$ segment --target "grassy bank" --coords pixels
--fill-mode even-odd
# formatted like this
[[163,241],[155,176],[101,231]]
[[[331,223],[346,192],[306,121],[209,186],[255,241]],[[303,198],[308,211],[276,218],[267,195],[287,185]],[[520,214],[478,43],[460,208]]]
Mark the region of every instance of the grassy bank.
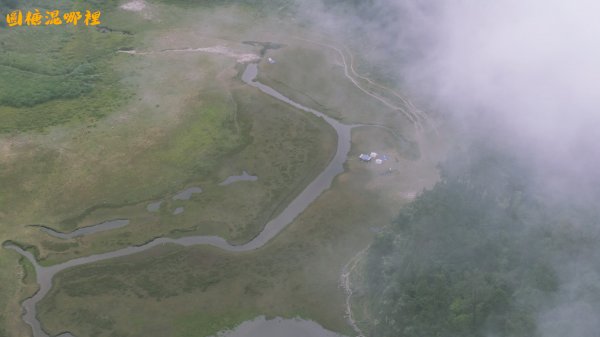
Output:
[[[120,10],[113,1],[103,14],[111,33],[90,30],[59,39],[56,55],[46,60],[29,49],[2,55],[7,71],[35,73],[31,79],[45,79],[23,89],[46,93],[34,106],[6,105],[0,113],[9,125],[0,140],[0,241],[13,240],[35,246],[44,265],[143,242],[157,236],[204,234],[220,235],[236,243],[252,237],[323,169],[335,148],[335,134],[323,121],[281,103],[240,82],[235,58],[218,54],[159,52],[168,49],[222,46],[233,53],[257,53],[259,48],[239,43],[246,40],[285,42],[289,46],[277,51],[275,69],[261,63],[262,80],[291,97],[348,122],[385,123],[397,130],[413,129],[404,120],[363,95],[347,81],[332,53],[295,43],[290,37],[304,30],[246,6],[172,6],[159,1],[148,1],[146,8],[138,12]],[[57,276],[54,292],[42,304],[41,319],[54,334],[68,328],[78,335],[174,335],[209,334],[261,314],[312,318],[333,330],[348,332],[343,317],[343,293],[336,287],[339,270],[347,260],[370,241],[372,230],[393,218],[389,210],[410,199],[413,194],[436,179],[433,161],[415,161],[415,147],[382,129],[364,126],[353,132],[353,147],[347,173],[267,248],[238,256],[203,247],[163,247],[137,256],[74,269]],[[20,318],[20,301],[33,291],[30,275],[24,280],[18,254],[0,249],[0,303],[7,303],[0,313],[0,327],[12,335],[28,334]],[[45,224],[63,232],[117,218],[131,219],[129,226],[72,240],[57,240],[27,224]],[[386,173],[383,166],[369,166],[354,159],[358,153],[373,150],[389,153],[394,160],[392,173]],[[258,177],[257,181],[218,186],[227,176],[240,174],[243,169]],[[188,200],[173,200],[173,195],[190,186],[200,186],[204,191]],[[138,56],[114,52],[121,47],[157,52]],[[80,77],[62,81],[80,66],[79,60],[85,60]],[[145,206],[162,199],[159,212],[149,212]],[[83,90],[72,97],[63,95],[73,87]],[[185,207],[185,213],[174,215],[176,208]],[[48,30],[30,40],[42,39]],[[94,44],[87,55],[86,43]],[[316,103],[305,98],[316,97]]]
[[[281,211],[293,197],[325,167],[335,149],[335,136],[333,131],[321,121],[294,110],[266,96],[260,96],[252,88],[240,87],[234,91],[237,121],[246,134],[246,143],[235,151],[211,158],[219,166],[180,185],[179,189],[189,186],[202,186],[203,192],[195,195],[189,200],[173,200],[174,191],[134,205],[119,207],[99,208],[78,221],[78,225],[97,223],[107,219],[126,218],[132,221],[124,228],[70,240],[55,239],[45,234],[28,234],[29,238],[41,243],[39,247],[42,263],[51,264],[83,255],[112,250],[129,245],[138,245],[158,236],[173,236],[206,234],[222,236],[233,242],[244,242],[255,236],[269,219]],[[259,178],[253,182],[240,182],[227,186],[217,185],[229,175],[238,175],[245,169]],[[163,200],[159,212],[149,212],[146,208],[149,201]],[[174,209],[184,206],[185,212],[181,214],[174,214]]]
[[[321,170],[335,147],[333,133],[323,122],[297,112],[244,86],[236,77],[235,59],[219,55],[166,53],[157,55],[139,56],[116,53],[116,49],[124,47],[152,50],[225,44],[236,52],[250,52],[253,48],[229,40],[245,30],[239,27],[253,25],[255,16],[251,8],[199,9],[195,11],[151,3],[147,11],[138,13],[119,10],[113,2],[102,8],[106,24],[113,32],[104,33],[91,29],[70,32],[67,27],[3,30],[0,37],[7,48],[1,52],[0,59],[6,71],[26,73],[36,86],[17,88],[23,94],[65,89],[55,84],[86,87],[79,82],[69,83],[71,73],[82,72],[82,82],[93,76],[91,89],[70,97],[51,92],[30,106],[15,102],[0,108],[1,125],[8,131],[0,137],[0,241],[12,240],[35,245],[47,264],[78,256],[143,242],[157,235],[216,234],[238,242],[250,238]],[[14,252],[0,250],[1,303],[6,303],[0,315],[0,328],[22,336],[27,332],[20,318],[19,302],[29,291],[17,273],[21,268]],[[43,224],[64,231],[116,218],[132,218],[131,224],[125,229],[69,241],[54,239],[27,224]],[[230,175],[240,174],[243,169],[261,178],[256,182],[242,182],[224,188],[216,185]],[[200,185],[206,192],[188,201],[173,201],[173,193],[192,185]],[[216,32],[225,32],[221,37],[198,39],[198,32],[211,33],[197,26],[198,14]],[[161,212],[151,213],[145,209],[148,202],[165,199]],[[39,49],[44,41],[53,45],[50,56],[42,59]],[[5,85],[25,85],[29,82],[4,76]],[[224,16],[239,18],[235,28],[218,19]],[[177,217],[172,214],[175,207],[185,207],[186,211]],[[164,19],[177,16],[181,21]],[[19,97],[6,94],[11,100]]]
[[[407,188],[402,185],[412,182],[426,169],[432,170],[432,178],[413,188],[429,187],[435,179],[433,164],[407,160],[398,155],[399,160],[404,160],[405,173],[381,175],[374,166],[351,159],[346,173],[338,177],[332,189],[326,192],[283,232],[265,247],[254,252],[239,254],[226,253],[214,248],[198,246],[184,249],[176,246],[161,247],[142,254],[65,271],[56,276],[56,286],[40,306],[40,317],[51,332],[67,329],[79,335],[118,336],[146,335],[151,336],[206,336],[259,315],[292,317],[297,316],[316,320],[326,328],[345,333],[350,333],[344,318],[344,293],[338,286],[340,270],[350,257],[370,243],[374,228],[379,228],[395,216],[390,210],[408,200],[400,197],[392,198],[382,197],[382,193],[397,194]],[[355,131],[353,138],[355,146],[359,146],[360,138]],[[371,139],[378,134],[377,130],[362,130],[363,134],[371,131]],[[394,156],[402,150],[390,148],[390,155]],[[85,317],[77,312],[88,312]]]

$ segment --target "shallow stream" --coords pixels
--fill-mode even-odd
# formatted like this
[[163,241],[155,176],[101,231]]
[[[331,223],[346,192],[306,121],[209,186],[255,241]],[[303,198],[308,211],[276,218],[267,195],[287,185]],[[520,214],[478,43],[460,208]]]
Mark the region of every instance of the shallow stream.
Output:
[[[327,166],[295,199],[291,201],[283,211],[268,222],[260,233],[253,240],[241,245],[231,245],[225,239],[215,236],[191,236],[174,239],[164,237],[155,239],[140,246],[131,246],[113,251],[74,259],[58,264],[50,266],[40,266],[32,254],[8,243],[5,247],[16,251],[25,257],[34,265],[40,289],[35,295],[24,301],[22,305],[24,310],[23,318],[26,323],[32,327],[34,337],[46,337],[50,336],[42,329],[40,321],[37,319],[36,304],[44,298],[51,289],[53,277],[60,271],[78,266],[139,253],[160,245],[169,244],[175,244],[183,246],[202,245],[210,245],[227,251],[236,252],[248,251],[260,248],[277,235],[326,190],[330,187],[335,177],[344,171],[344,166],[351,144],[351,129],[355,126],[345,125],[322,113],[291,100],[275,90],[255,80],[258,70],[257,64],[249,63],[242,76],[242,80],[246,83],[273,97],[302,110],[324,119],[337,133],[337,148],[335,154]],[[323,337],[336,336],[325,330],[319,334],[297,335],[290,334],[296,331],[303,331],[305,324],[291,323],[289,333],[285,332],[285,336]],[[255,331],[267,331],[262,329],[272,329],[270,331],[284,331],[280,323],[256,323]],[[193,188],[176,195],[175,199],[182,199],[189,198],[192,194],[201,192],[200,188]],[[319,331],[312,327],[304,331]],[[250,179],[243,175],[237,180]],[[271,336],[267,334],[259,336]]]

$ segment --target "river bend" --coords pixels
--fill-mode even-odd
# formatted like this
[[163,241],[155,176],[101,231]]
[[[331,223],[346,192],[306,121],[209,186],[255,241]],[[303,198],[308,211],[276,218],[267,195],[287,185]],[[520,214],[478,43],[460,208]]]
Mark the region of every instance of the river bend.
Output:
[[269,221],[261,232],[253,240],[241,245],[232,245],[222,238],[215,236],[191,236],[174,239],[164,237],[158,238],[140,246],[131,246],[113,251],[74,259],[51,266],[40,266],[32,254],[14,245],[5,245],[6,248],[13,249],[26,258],[34,265],[39,286],[39,291],[34,295],[23,302],[23,319],[32,328],[34,337],[50,337],[42,328],[40,321],[37,319],[36,304],[44,298],[51,289],[53,277],[59,272],[74,267],[105,260],[136,254],[163,244],[175,244],[183,246],[202,245],[208,245],[232,252],[243,252],[257,249],[263,246],[277,235],[326,190],[330,187],[335,177],[344,171],[344,166],[351,144],[351,129],[355,126],[342,124],[320,112],[302,105],[288,98],[270,87],[255,80],[258,72],[258,65],[254,63],[249,63],[242,76],[242,80],[247,84],[252,86],[269,95],[294,107],[310,113],[325,120],[337,132],[337,148],[335,154],[325,169],[278,215]]

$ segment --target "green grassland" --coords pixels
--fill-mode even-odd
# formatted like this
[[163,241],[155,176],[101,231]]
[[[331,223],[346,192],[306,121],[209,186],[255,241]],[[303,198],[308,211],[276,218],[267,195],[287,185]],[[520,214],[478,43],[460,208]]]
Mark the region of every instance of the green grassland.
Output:
[[[196,17],[181,10],[157,5],[154,14],[179,17],[183,21],[147,20],[134,13],[127,13],[107,7],[103,15],[113,32],[105,33],[83,27],[76,32],[47,27],[23,27],[2,31],[3,52],[2,65],[7,72],[27,73],[34,86],[24,87],[27,81],[3,76],[3,80],[27,97],[32,93],[44,93],[44,88],[59,90],[55,84],[80,71],[93,78],[90,89],[70,98],[59,92],[46,95],[35,103],[1,105],[2,129],[0,163],[0,241],[11,240],[34,245],[46,263],[144,241],[159,235],[175,236],[190,233],[218,234],[236,241],[243,241],[256,234],[266,220],[276,213],[325,165],[334,148],[333,133],[322,122],[299,113],[243,85],[236,77],[235,61],[225,57],[199,54],[135,56],[115,53],[120,48],[157,48],[199,46],[196,34],[170,45],[162,32],[166,27],[186,25]],[[14,252],[2,250],[0,256],[2,286],[0,301],[7,304],[2,311],[2,329],[20,334],[27,333],[20,319],[18,301],[34,290],[26,287],[16,271],[21,270]],[[70,242],[54,239],[27,224],[45,224],[64,231],[115,217],[131,218],[133,223],[127,229]],[[196,183],[206,190],[200,197],[185,202],[186,212],[177,218],[170,214],[176,202],[166,203],[158,216],[145,211],[146,201],[171,197],[177,191]],[[215,184],[229,175],[238,174],[244,169],[259,176],[259,182],[220,187]],[[232,8],[233,14],[248,25],[254,19],[251,10]],[[49,56],[40,52],[41,45],[52,45]],[[131,30],[133,36],[118,31]],[[231,207],[241,210],[232,215]]]
[[[0,133],[8,133],[20,131],[39,130],[49,126],[61,124],[74,120],[96,120],[108,114],[123,103],[129,94],[126,89],[119,84],[119,75],[110,66],[116,50],[129,46],[132,41],[132,36],[119,33],[103,33],[93,28],[81,24],[76,27],[64,25],[59,26],[17,27],[5,27],[0,32]],[[72,8],[78,8],[75,2],[65,2],[49,9],[66,10]],[[23,11],[36,7],[43,11],[48,4],[33,3],[17,7]]]
[[[117,73],[111,72],[108,55],[115,49],[128,44],[129,37],[111,34],[101,34],[91,29],[61,29],[57,27],[41,27],[37,29],[21,27],[10,28],[2,26],[0,30],[0,131],[1,137],[0,174],[2,182],[0,197],[0,242],[9,239],[22,230],[10,217],[9,213],[19,206],[11,201],[12,196],[20,198],[11,181],[5,178],[11,174],[11,166],[30,155],[30,151],[18,152],[18,160],[14,149],[7,153],[8,144],[12,144],[11,134],[31,130],[41,130],[46,127],[75,121],[84,122],[97,120],[122,104],[129,92],[119,85]],[[24,279],[19,257],[2,249],[0,253],[0,301],[3,305],[0,311],[0,336],[27,334],[18,316],[21,311],[17,300],[34,291],[35,287],[32,283],[32,270],[28,270],[28,277]],[[0,4],[2,11],[2,22],[8,9],[26,9],[33,5],[43,5],[39,8],[44,9],[44,3],[4,1]],[[23,176],[31,170],[42,169],[44,162],[31,161]],[[63,1],[54,5],[61,9],[70,8],[75,2]]]
[[[347,334],[351,333],[344,319],[344,293],[339,287],[339,275],[344,264],[361,249],[367,246],[376,228],[381,228],[394,216],[393,207],[405,203],[408,199],[384,197],[381,192],[392,194],[406,188],[402,184],[413,184],[425,169],[435,172],[432,164],[404,159],[400,154],[404,149],[398,146],[388,148],[390,154],[406,161],[404,165],[410,174],[381,175],[377,168],[350,159],[347,172],[338,177],[332,189],[326,192],[283,232],[265,247],[253,252],[238,254],[226,253],[214,248],[201,246],[186,248],[167,246],[154,249],[146,253],[72,269],[61,273],[55,279],[56,287],[40,305],[40,318],[50,332],[56,333],[65,329],[80,335],[115,336],[206,336],[259,315],[293,317],[298,316],[316,320],[327,328]],[[379,130],[360,130],[364,137],[374,138],[380,136]],[[435,179],[429,179],[414,188],[429,187]],[[353,139],[356,146],[361,139],[355,131]]]
[[[259,75],[259,80],[264,83],[277,88],[285,95],[305,105],[324,112],[337,119],[349,124],[373,124],[386,125],[397,130],[410,139],[413,126],[409,120],[401,113],[368,96],[346,77],[340,56],[335,51],[324,46],[298,39],[294,36],[288,42],[293,44],[285,48],[269,51],[268,55],[276,60],[277,64],[262,63]],[[305,70],[300,73],[296,72],[297,67]]]
[[[276,214],[311,180],[323,169],[334,150],[335,142],[333,131],[314,118],[310,118],[268,97],[258,97],[253,88],[243,87],[235,90],[236,103],[238,107],[237,117],[242,129],[247,128],[247,143],[240,149],[225,156],[215,155],[214,162],[224,162],[224,166],[217,171],[208,171],[204,174],[197,174],[197,179],[183,182],[180,186],[202,186],[203,192],[186,201],[170,199],[173,193],[155,196],[164,201],[159,212],[151,213],[145,209],[150,200],[127,206],[98,208],[77,222],[78,226],[91,224],[114,218],[131,218],[131,223],[124,228],[66,241],[52,238],[42,233],[27,234],[28,242],[42,240],[42,245],[38,248],[43,264],[50,264],[94,252],[107,251],[133,244],[139,244],[158,236],[175,236],[198,234],[218,235],[235,242],[244,242],[256,235],[267,221]],[[254,182],[240,182],[227,186],[217,185],[229,175],[238,175],[245,169],[260,178]],[[52,247],[67,243],[75,245],[77,249],[57,250]],[[176,207],[185,207],[184,214],[172,215]],[[198,158],[197,165],[204,164],[212,158]],[[184,157],[194,154],[194,150],[181,153]],[[179,143],[177,149],[186,148]],[[185,163],[185,158],[181,158],[181,163]]]
[[[190,53],[162,53],[143,55],[116,53],[120,48],[146,51],[222,45],[240,54],[259,51],[239,41],[260,39],[284,43],[289,46],[272,53],[278,60],[278,70],[261,63],[262,80],[291,97],[348,122],[385,123],[397,130],[411,129],[407,122],[359,91],[344,77],[333,53],[299,43],[291,38],[305,29],[266,13],[268,5],[216,6],[211,3],[149,1],[142,13],[119,10],[117,1],[85,3],[103,9],[103,24],[112,30],[106,33],[87,27],[24,27],[0,30],[0,218],[0,241],[13,240],[32,247],[44,265],[143,242],[157,236],[204,234],[220,235],[233,242],[243,242],[252,237],[323,169],[335,149],[335,133],[322,121],[281,103],[243,84],[239,79],[240,67],[233,58],[212,54]],[[380,149],[396,154],[396,169],[392,175],[352,160],[347,165],[352,173],[340,176],[334,187],[265,250],[236,256],[204,247],[185,249],[167,247],[119,261],[107,261],[100,266],[116,276],[91,278],[92,265],[68,271],[57,279],[57,288],[43,304],[42,320],[53,333],[66,328],[83,335],[187,335],[196,330],[211,333],[260,314],[310,317],[337,331],[347,331],[340,306],[343,294],[336,286],[340,266],[361,247],[366,246],[371,235],[368,227],[381,225],[392,217],[387,208],[410,199],[398,191],[417,191],[436,179],[433,161],[415,160],[413,145],[384,130],[365,126],[355,130],[353,152]],[[0,334],[26,335],[30,332],[21,321],[19,301],[36,291],[30,268],[14,252],[2,249],[0,255],[0,304]],[[131,219],[127,227],[71,240],[55,239],[28,224],[43,224],[64,232],[115,218]],[[243,169],[259,177],[258,181],[218,186],[227,176],[240,174]],[[172,195],[189,186],[202,186],[203,192],[186,201],[171,200]],[[84,278],[106,292],[89,301],[90,289],[81,284]],[[147,212],[145,205],[156,200],[165,200],[158,213]],[[118,310],[104,317],[104,305],[118,302]],[[63,1],[60,8],[77,8],[82,2]],[[293,78],[307,72],[306,84]],[[172,215],[176,207],[185,207],[184,214]],[[148,320],[159,312],[164,320]],[[195,274],[185,275],[195,263]],[[423,180],[414,178],[428,171]],[[125,297],[115,289],[122,286]],[[333,100],[330,96],[349,97]],[[125,275],[129,270],[138,276]]]

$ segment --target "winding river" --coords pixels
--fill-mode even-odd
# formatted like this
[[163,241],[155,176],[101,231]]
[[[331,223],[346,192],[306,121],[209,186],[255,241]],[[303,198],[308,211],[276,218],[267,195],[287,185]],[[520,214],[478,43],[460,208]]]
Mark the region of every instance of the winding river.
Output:
[[41,230],[52,236],[62,239],[70,239],[78,237],[92,234],[100,232],[119,228],[123,227],[129,224],[129,220],[125,219],[116,219],[93,225],[80,228],[68,233],[59,232],[48,227],[42,226],[35,226],[40,228]]
[[14,245],[8,244],[5,247],[16,251],[30,261],[34,266],[40,290],[33,296],[25,300],[22,305],[24,310],[23,319],[32,328],[34,337],[50,337],[42,328],[40,321],[37,319],[36,304],[44,298],[51,289],[53,278],[57,273],[69,268],[105,260],[136,254],[160,245],[169,244],[175,244],[183,246],[202,245],[210,245],[231,252],[240,252],[254,250],[260,248],[277,235],[313,202],[324,191],[330,187],[335,177],[344,171],[344,166],[351,144],[351,129],[355,126],[342,124],[320,112],[302,105],[291,100],[275,90],[255,80],[258,72],[258,65],[254,63],[249,63],[241,77],[244,82],[277,99],[323,119],[334,128],[337,134],[337,148],[335,154],[325,169],[278,215],[269,221],[261,232],[253,240],[241,245],[231,245],[225,239],[215,236],[193,236],[174,239],[164,237],[158,238],[140,246],[132,246],[105,253],[82,257],[51,266],[40,266],[32,254]]

